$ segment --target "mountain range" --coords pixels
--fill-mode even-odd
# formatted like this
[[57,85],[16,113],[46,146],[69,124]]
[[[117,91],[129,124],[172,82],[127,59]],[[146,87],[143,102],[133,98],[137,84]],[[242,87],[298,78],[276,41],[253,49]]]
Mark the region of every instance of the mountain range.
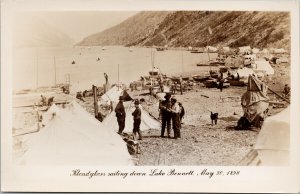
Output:
[[162,46],[167,45],[173,47],[188,46],[197,47],[201,47],[209,45],[216,46],[225,46],[236,47],[250,45],[251,47],[266,48],[274,47],[290,49],[290,14],[287,12],[271,12],[249,11],[143,11],[131,17],[119,24],[113,27],[87,37],[77,44],[83,46],[108,45],[145,46]]

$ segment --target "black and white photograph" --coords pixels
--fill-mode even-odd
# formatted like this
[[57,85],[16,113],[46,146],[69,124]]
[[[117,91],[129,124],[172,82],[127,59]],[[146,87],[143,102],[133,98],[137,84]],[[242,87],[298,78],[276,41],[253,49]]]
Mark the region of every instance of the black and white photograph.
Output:
[[[295,60],[299,47],[293,36],[299,36],[299,20],[295,25],[295,7],[300,6],[298,1],[290,1],[286,8],[278,9],[280,3],[270,4],[270,10],[241,8],[213,9],[213,2],[210,9],[201,8],[201,0],[198,7],[176,8],[162,8],[137,6],[133,9],[111,9],[114,4],[110,2],[108,8],[94,9],[46,9],[40,3],[18,7],[18,2],[3,1],[1,18],[4,28],[1,27],[1,74],[8,69],[9,79],[1,78],[1,90],[8,93],[9,111],[1,111],[9,125],[1,125],[1,140],[6,146],[2,149],[1,165],[8,162],[18,180],[30,175],[19,169],[35,169],[31,176],[41,176],[38,169],[62,169],[67,166],[65,174],[80,183],[80,179],[96,181],[105,176],[112,181],[111,176],[122,177],[115,180],[128,180],[132,176],[141,176],[139,181],[143,181],[142,176],[160,176],[169,181],[168,176],[190,177],[195,181],[200,176],[214,179],[230,177],[227,182],[238,176],[246,177],[242,170],[256,169],[260,171],[265,168],[288,169],[286,175],[293,176],[288,173],[299,157],[293,145],[299,145],[299,122],[292,119],[299,101],[299,84],[297,79],[299,62]],[[25,182],[15,188],[19,191],[42,191],[43,178],[35,182],[37,186],[27,187]],[[84,191],[73,189],[65,190],[71,183],[62,190],[48,187],[43,191]],[[105,188],[98,187],[91,191],[120,191],[113,187]],[[187,191],[220,191],[216,190],[200,190],[195,188]],[[196,167],[202,170],[189,170],[185,167]],[[4,185],[1,190],[15,190]],[[129,188],[123,191],[146,191]],[[219,167],[227,169],[222,171],[213,169]],[[87,166],[98,170],[86,170]],[[299,180],[299,176],[294,176],[293,180]],[[298,188],[289,187],[291,192]],[[109,172],[109,167],[116,169]]]

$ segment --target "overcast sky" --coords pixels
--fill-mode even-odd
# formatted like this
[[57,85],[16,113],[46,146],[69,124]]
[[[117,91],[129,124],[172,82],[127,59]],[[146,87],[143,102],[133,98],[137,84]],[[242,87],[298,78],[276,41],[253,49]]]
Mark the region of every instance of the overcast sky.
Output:
[[112,11],[69,11],[67,12],[36,12],[37,15],[56,28],[68,35],[77,42],[81,41],[85,37],[90,35],[104,30],[108,28],[118,24],[137,13],[139,12],[124,11],[120,12]]

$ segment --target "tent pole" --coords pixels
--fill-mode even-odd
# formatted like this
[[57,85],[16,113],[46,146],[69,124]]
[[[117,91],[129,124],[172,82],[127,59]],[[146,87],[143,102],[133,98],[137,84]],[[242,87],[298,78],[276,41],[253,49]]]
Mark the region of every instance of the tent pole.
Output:
[[270,91],[283,100],[289,103],[290,105],[290,101],[283,97],[279,94],[268,87],[269,92]]
[[119,83],[120,85],[119,80],[119,63],[118,66],[118,92],[119,90]]
[[38,54],[36,57],[36,86],[38,89],[38,78],[39,80],[38,72],[39,68],[38,67]]
[[97,96],[97,88],[94,84],[92,87],[92,88],[94,100],[94,112],[96,119],[98,116],[98,111]]
[[55,55],[54,57],[54,75],[55,87],[57,85],[57,81],[56,72],[56,64]]

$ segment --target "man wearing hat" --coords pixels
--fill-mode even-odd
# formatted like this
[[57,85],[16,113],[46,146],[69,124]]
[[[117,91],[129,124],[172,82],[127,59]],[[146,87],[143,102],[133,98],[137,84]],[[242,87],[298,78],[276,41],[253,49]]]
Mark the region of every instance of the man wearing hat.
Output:
[[136,108],[132,114],[134,122],[133,125],[133,136],[135,141],[137,137],[136,134],[137,132],[139,136],[139,140],[142,140],[142,137],[140,129],[141,119],[141,109],[139,107],[139,100],[135,100],[134,105],[135,103],[135,108]]
[[123,131],[125,127],[125,120],[126,116],[125,109],[123,103],[123,99],[121,95],[119,98],[119,101],[117,105],[116,106],[115,111],[116,115],[119,128],[118,134],[122,134]]
[[180,127],[181,129],[180,116],[180,108],[178,104],[176,99],[174,97],[172,98],[171,99],[171,112],[172,124],[174,132],[174,139],[181,138]]
[[170,93],[166,93],[165,97],[164,95],[165,100],[161,101],[160,105],[159,103],[159,108],[161,112],[162,124],[161,133],[161,137],[164,137],[164,134],[166,126],[167,126],[167,135],[170,139],[171,120],[171,114],[170,110],[171,106],[171,102],[170,101],[171,95]]

